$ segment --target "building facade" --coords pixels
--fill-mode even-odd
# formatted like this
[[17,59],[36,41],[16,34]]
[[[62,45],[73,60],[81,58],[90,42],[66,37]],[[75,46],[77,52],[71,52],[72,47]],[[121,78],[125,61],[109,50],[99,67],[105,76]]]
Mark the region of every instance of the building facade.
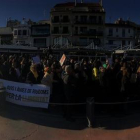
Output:
[[20,25],[14,26],[13,29],[13,44],[20,45],[31,46],[31,25],[28,25],[26,21],[23,20]]
[[97,3],[83,3],[83,1],[80,2],[82,3],[63,3],[55,5],[51,10],[50,16],[51,16],[51,41],[52,45],[59,44],[59,45],[63,45],[68,44],[72,46],[87,46],[92,43],[99,46],[103,46],[105,41],[104,39],[105,23],[105,12],[102,6],[102,4],[101,2]]
[[32,46],[40,48],[41,47],[49,47],[50,45],[50,24],[40,24],[36,25],[32,25],[31,28],[31,38]]
[[119,19],[114,23],[106,23],[105,34],[106,38],[106,42],[105,46],[110,48],[123,47],[131,47],[135,46],[136,42],[136,37],[137,29],[135,25],[130,23],[131,22],[125,21],[121,20],[123,19]]

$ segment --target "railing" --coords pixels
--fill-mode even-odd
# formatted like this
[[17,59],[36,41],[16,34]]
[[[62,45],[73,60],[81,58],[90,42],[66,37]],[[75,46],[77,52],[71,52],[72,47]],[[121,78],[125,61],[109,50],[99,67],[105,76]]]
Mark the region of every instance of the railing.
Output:
[[69,23],[71,21],[69,19],[65,20],[67,19],[63,19],[62,21],[61,19],[61,23]]
[[62,31],[62,34],[70,34],[70,32],[68,31]]
[[100,25],[105,23],[102,21],[97,21],[87,20],[83,21],[85,20],[76,20],[76,18],[74,23],[77,24],[93,24],[97,25],[101,24]]
[[52,23],[60,23],[60,20],[52,20]]
[[52,34],[70,34],[70,32],[68,31],[52,31]]
[[71,21],[68,19],[66,20],[64,19],[60,20],[52,20],[52,23],[69,23]]
[[81,35],[94,36],[103,36],[103,32],[95,32],[85,31],[81,31],[83,32],[78,33],[80,32],[75,32],[74,35]]
[[53,31],[50,33],[55,34],[61,34],[61,32],[59,31]]

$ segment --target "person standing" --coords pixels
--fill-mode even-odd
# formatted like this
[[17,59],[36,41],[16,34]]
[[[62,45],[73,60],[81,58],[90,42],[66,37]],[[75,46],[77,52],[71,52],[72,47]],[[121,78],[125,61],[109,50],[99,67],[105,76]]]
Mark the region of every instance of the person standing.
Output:
[[50,67],[45,67],[44,70],[44,75],[41,81],[41,83],[45,85],[50,87],[50,95],[52,92],[52,86],[53,78]]
[[32,84],[40,84],[41,82],[41,80],[36,68],[36,65],[31,65],[30,67],[30,71],[27,75],[26,82]]
[[[76,81],[77,81],[74,75],[74,72],[71,66],[69,65],[68,64],[65,68],[65,73],[63,77],[64,87],[64,91],[66,102],[67,103],[73,103],[75,102],[76,92]],[[65,116],[68,121],[74,121],[73,117],[72,119],[73,106],[69,105],[67,105],[65,109]]]

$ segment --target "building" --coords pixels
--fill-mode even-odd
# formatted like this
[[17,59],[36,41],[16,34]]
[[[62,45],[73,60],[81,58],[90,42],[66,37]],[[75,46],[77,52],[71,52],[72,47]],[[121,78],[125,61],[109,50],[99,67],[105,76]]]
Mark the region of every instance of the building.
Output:
[[104,46],[105,40],[104,41],[105,19],[105,13],[104,9],[102,5],[102,1],[101,1],[98,3],[84,3],[82,0],[81,3],[77,3],[76,0],[74,4],[74,2],[62,3],[55,5],[51,10],[51,22],[50,26],[51,30],[51,41],[52,45],[54,45],[58,44],[62,46],[64,46],[67,44],[73,46],[87,46],[92,43],[99,46]]
[[31,28],[31,40],[32,46],[40,48],[41,47],[49,47],[50,45],[50,24],[40,24],[36,25],[32,25]]
[[121,19],[119,19],[114,23],[106,23],[105,34],[106,38],[106,42],[105,46],[110,48],[123,47],[130,47],[130,48],[134,46],[135,46],[136,42],[136,38],[137,28],[136,24],[133,24],[133,23],[129,21],[125,21],[120,18]]
[[136,38],[136,47],[137,45],[139,49],[140,47],[140,25],[137,25]]
[[24,18],[20,25],[14,26],[13,29],[13,44],[20,45],[25,45],[28,46],[26,45],[30,46],[32,45],[31,42],[31,36],[30,38],[31,32],[31,25],[28,25],[26,21],[25,22]]
[[0,45],[8,45],[12,44],[13,34],[12,33],[12,29],[9,27],[0,27]]

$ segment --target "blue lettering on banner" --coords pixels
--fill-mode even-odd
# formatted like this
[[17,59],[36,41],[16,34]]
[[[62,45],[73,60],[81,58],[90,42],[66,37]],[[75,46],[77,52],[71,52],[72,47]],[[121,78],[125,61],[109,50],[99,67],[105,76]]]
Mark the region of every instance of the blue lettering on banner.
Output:
[[26,92],[27,89],[26,88],[22,88],[18,87],[17,90],[19,92],[27,93]]
[[34,94],[48,94],[48,90],[39,90],[33,89],[32,92]]
[[10,90],[14,90],[14,86],[9,86],[8,84],[7,89]]
[[7,97],[11,99],[18,100],[22,101],[21,100],[21,95],[19,95],[12,93],[7,93]]

